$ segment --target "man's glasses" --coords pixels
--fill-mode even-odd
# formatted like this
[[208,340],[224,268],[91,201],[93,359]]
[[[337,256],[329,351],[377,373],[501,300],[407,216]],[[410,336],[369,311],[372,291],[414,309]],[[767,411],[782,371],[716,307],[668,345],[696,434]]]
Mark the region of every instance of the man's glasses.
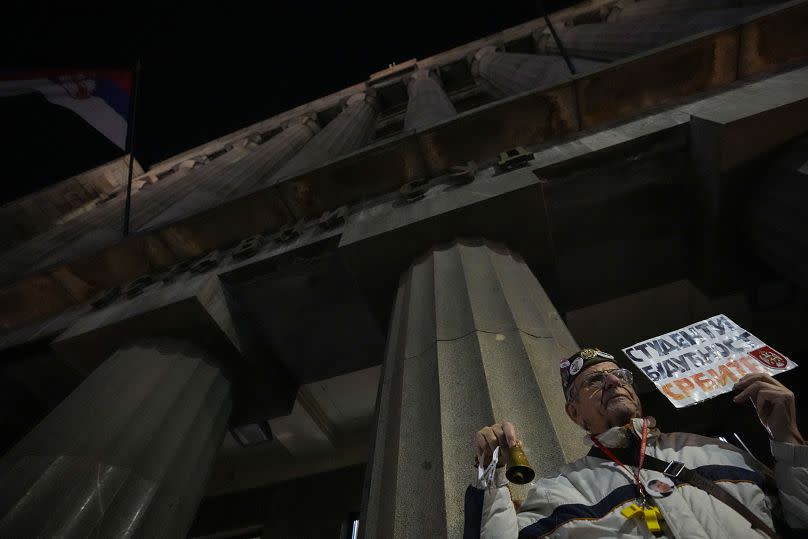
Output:
[[622,384],[633,385],[633,375],[630,370],[623,368],[617,368],[619,369],[603,370],[594,372],[589,374],[582,378],[579,391],[576,391],[574,385],[570,389],[570,400],[574,400],[577,396],[580,390],[595,391],[602,388],[606,375],[611,374],[618,378]]

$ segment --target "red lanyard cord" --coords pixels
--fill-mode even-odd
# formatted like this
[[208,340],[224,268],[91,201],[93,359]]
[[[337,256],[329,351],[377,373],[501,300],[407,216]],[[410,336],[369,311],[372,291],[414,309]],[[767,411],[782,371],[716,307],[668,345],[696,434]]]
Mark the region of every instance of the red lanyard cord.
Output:
[[640,480],[640,474],[645,458],[645,454],[648,430],[647,421],[643,417],[642,428],[642,434],[640,446],[640,451],[636,473],[632,474],[628,468],[606,447],[602,444],[596,436],[590,437],[596,446],[614,462],[620,466],[628,473],[634,477],[639,494],[644,501],[646,497],[645,489]]

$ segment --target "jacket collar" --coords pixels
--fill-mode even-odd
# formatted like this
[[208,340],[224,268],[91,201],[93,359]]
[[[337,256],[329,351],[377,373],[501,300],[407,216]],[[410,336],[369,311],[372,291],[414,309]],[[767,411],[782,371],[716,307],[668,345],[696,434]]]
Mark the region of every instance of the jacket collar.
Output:
[[[632,440],[639,440],[642,435],[642,418],[633,418],[631,422],[623,426],[613,427],[597,436],[598,440],[606,447],[613,448],[627,447],[632,444]],[[650,442],[660,435],[660,431],[656,426],[656,419],[652,416],[646,416],[647,423],[649,428],[647,440]],[[585,436],[585,442],[593,446],[592,437],[588,432]]]

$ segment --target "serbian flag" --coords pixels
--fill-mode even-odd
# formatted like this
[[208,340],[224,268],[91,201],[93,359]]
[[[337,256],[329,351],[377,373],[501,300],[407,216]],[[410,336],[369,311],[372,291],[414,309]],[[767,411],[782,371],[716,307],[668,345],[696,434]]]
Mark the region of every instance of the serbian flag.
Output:
[[49,102],[68,108],[77,114],[121,149],[126,150],[127,129],[130,104],[133,88],[133,70],[127,69],[74,70],[63,70],[0,71],[0,97],[4,97],[37,92],[43,95]]

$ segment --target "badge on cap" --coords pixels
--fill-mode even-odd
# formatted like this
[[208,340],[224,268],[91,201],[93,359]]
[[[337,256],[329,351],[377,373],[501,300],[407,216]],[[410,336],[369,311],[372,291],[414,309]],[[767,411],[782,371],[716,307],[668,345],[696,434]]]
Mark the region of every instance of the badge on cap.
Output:
[[646,481],[645,488],[646,492],[651,496],[657,498],[663,498],[672,494],[675,489],[675,485],[671,479],[667,477],[661,477]]
[[570,375],[576,375],[580,371],[582,367],[584,362],[584,358],[578,357],[570,364],[569,371]]
[[594,358],[598,352],[594,349],[585,349],[580,352],[580,357],[584,359],[584,360],[588,360]]
[[613,360],[614,356],[598,349],[585,349],[580,352],[579,356],[585,360],[583,361],[587,361],[596,357],[601,357],[605,359]]

